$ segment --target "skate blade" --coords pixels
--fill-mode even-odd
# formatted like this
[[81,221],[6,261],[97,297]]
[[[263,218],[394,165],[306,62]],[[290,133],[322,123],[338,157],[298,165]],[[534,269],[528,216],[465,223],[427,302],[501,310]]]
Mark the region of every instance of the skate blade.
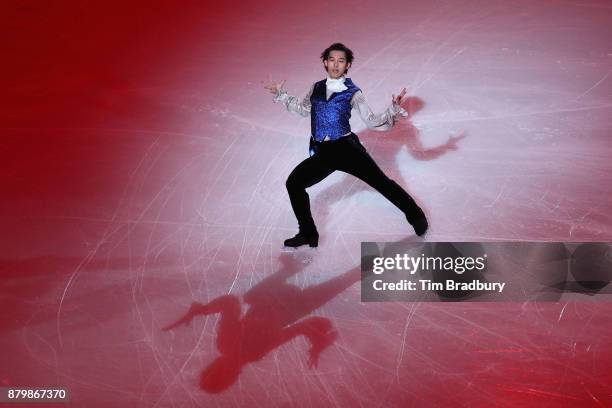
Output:
[[284,246],[284,244],[281,248],[281,252],[289,253],[317,251],[317,247],[311,247],[307,245],[303,245],[299,247],[292,247]]

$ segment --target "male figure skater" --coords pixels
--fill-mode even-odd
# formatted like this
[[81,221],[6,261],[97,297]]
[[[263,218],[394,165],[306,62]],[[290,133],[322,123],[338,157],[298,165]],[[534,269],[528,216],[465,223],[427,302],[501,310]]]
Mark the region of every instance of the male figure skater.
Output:
[[282,102],[289,111],[311,117],[310,157],[301,162],[289,175],[286,184],[292,207],[299,224],[299,232],[292,238],[285,240],[284,246],[296,248],[303,245],[317,248],[319,235],[311,214],[309,198],[306,189],[321,181],[335,171],[339,170],[355,176],[374,188],[403,212],[417,235],[421,236],[427,231],[428,223],[424,213],[408,193],[395,182],[386,176],[370,156],[355,134],[351,130],[349,122],[352,109],[357,109],[361,118],[370,130],[384,131],[392,128],[401,116],[407,116],[406,111],[399,106],[407,99],[405,87],[398,96],[392,94],[392,105],[380,114],[374,114],[366,102],[363,93],[346,75],[353,61],[353,52],[342,43],[334,43],[322,52],[321,57],[328,78],[314,84],[307,95],[301,100],[287,94],[283,87],[285,81],[270,84],[264,87],[274,93],[274,102]]

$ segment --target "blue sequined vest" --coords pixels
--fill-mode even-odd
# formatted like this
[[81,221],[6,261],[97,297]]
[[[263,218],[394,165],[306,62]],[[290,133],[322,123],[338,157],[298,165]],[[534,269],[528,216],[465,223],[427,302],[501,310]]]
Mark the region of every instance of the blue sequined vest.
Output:
[[311,104],[311,134],[316,142],[322,142],[327,136],[331,140],[336,140],[352,131],[349,122],[351,115],[351,100],[354,94],[360,90],[351,80],[350,78],[346,78],[344,84],[348,88],[341,92],[336,92],[331,95],[329,100],[326,99],[326,79],[315,83],[313,91],[310,98]]

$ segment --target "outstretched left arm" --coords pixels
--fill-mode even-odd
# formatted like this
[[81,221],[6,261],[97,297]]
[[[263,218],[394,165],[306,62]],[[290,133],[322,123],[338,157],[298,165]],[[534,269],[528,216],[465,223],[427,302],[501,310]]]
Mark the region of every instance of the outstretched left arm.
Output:
[[406,93],[406,89],[404,88],[399,95],[392,95],[392,104],[386,110],[379,114],[375,114],[368,105],[362,91],[357,91],[350,102],[353,108],[357,109],[361,118],[368,128],[377,131],[385,131],[390,129],[398,122],[401,117],[407,117],[408,113],[400,106],[407,98]]

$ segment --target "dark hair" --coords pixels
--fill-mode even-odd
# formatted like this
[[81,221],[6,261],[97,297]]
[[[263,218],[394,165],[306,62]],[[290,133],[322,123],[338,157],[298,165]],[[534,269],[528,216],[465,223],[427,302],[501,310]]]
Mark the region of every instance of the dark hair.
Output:
[[[354,55],[352,51],[342,43],[334,43],[327,48],[322,52],[321,57],[322,61],[324,61],[328,59],[331,51],[343,51],[345,54],[347,63],[352,63],[354,58]],[[347,71],[348,73],[348,68]]]

